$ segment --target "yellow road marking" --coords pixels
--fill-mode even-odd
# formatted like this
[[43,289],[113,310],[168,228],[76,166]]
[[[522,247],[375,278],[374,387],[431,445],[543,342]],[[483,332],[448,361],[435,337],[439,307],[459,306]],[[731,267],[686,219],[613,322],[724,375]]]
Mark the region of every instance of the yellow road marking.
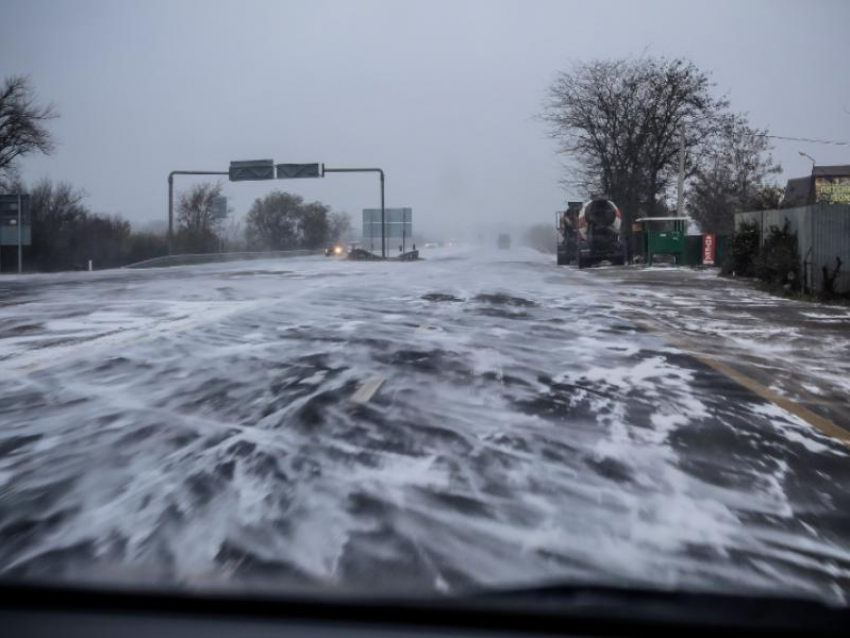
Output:
[[659,331],[652,325],[631,315],[630,320],[648,331],[661,337],[706,365],[723,374],[767,401],[771,402],[790,413],[805,421],[825,434],[838,440],[846,445],[850,445],[850,431],[846,430],[829,419],[817,414],[804,406],[779,394],[740,371],[714,357],[694,349],[690,344],[668,333]]

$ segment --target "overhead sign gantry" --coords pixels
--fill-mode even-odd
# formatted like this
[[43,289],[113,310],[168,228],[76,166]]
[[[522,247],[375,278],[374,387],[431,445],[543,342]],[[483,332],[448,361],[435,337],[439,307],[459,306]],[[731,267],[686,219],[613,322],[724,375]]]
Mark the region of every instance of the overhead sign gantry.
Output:
[[275,165],[273,160],[268,159],[261,160],[231,161],[229,171],[185,171],[177,170],[169,173],[168,180],[169,193],[168,198],[169,203],[168,222],[168,253],[172,255],[173,229],[173,183],[175,175],[227,175],[230,181],[260,181],[276,179],[295,179],[324,177],[326,173],[378,172],[380,176],[381,226],[381,251],[382,257],[386,257],[385,208],[385,178],[384,171],[379,168],[328,168],[322,163],[295,164],[287,163]]

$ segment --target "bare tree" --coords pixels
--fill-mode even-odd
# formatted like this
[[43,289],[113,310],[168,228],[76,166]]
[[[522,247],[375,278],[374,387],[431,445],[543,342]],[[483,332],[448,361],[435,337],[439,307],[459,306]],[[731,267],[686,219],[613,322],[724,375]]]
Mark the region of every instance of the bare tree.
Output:
[[690,215],[699,222],[702,229],[707,232],[728,233],[734,231],[734,214],[748,209],[763,209],[777,206],[781,190],[768,181],[782,170],[774,161],[770,153],[771,144],[764,131],[752,128],[743,115],[727,119],[714,137],[715,142],[707,152],[696,172],[688,196],[687,202]]
[[750,211],[773,210],[788,206],[783,206],[784,187],[775,184],[757,185],[745,205],[745,209]]
[[8,173],[13,170],[15,161],[19,158],[35,152],[49,154],[55,149],[55,140],[46,126],[47,121],[59,117],[53,104],[40,105],[29,80],[26,76],[13,76],[6,79],[0,93],[0,174]]
[[221,183],[201,183],[193,186],[187,191],[181,192],[178,202],[178,240],[182,245],[182,249],[195,252],[208,252],[216,249],[218,242],[215,227],[217,222],[213,209],[213,200],[221,195],[222,187]]
[[0,170],[0,193],[22,193],[27,192],[23,179],[18,168],[15,164],[11,164],[4,170]]
[[559,74],[549,89],[542,117],[549,125],[550,135],[559,142],[559,152],[569,156],[576,165],[568,182],[587,191],[604,192],[625,212],[624,227],[628,236],[631,232],[631,221],[640,214],[653,215],[676,176],[680,133],[684,129],[688,154],[687,173],[692,174],[699,163],[728,104],[725,100],[712,97],[710,78],[691,63],[681,59],[651,58],[646,57],[635,60],[598,60],[574,65],[571,70]]
[[246,220],[246,240],[251,248],[263,250],[283,250],[292,249],[297,247],[299,233],[299,215],[303,200],[300,196],[278,191],[269,193],[261,199],[256,199],[249,210]]
[[[220,236],[223,244],[226,251],[238,251],[246,249],[245,242],[245,238],[244,225],[241,219],[229,215],[221,224]],[[229,208],[227,212],[231,212]]]
[[266,250],[285,250],[301,248],[317,248],[327,240],[329,231],[328,207],[318,202],[305,203],[301,196],[279,191],[275,191],[254,202],[246,218],[246,237],[248,244],[254,248]]
[[44,178],[29,188],[22,182],[14,186],[16,192],[30,194],[32,221],[32,244],[26,251],[25,265],[29,268],[40,271],[52,271],[85,268],[88,260],[92,260],[96,268],[118,266],[165,254],[166,248],[165,238],[143,233],[133,233],[129,223],[117,216],[93,213],[85,203],[86,193],[66,182],[54,182],[48,178]]
[[86,193],[66,182],[53,183],[49,178],[44,178],[35,184],[30,191],[32,222],[32,245],[31,254],[40,269],[47,270],[61,269],[71,267],[77,247],[78,234],[77,229],[83,225],[90,213],[84,202]]
[[333,212],[328,214],[328,223],[329,227],[328,234],[328,239],[334,241],[345,241],[350,237],[352,230],[352,220],[350,215],[345,212]]
[[303,248],[313,249],[318,248],[327,241],[329,229],[328,216],[329,208],[318,202],[313,202],[303,206],[301,227],[302,231],[301,244]]

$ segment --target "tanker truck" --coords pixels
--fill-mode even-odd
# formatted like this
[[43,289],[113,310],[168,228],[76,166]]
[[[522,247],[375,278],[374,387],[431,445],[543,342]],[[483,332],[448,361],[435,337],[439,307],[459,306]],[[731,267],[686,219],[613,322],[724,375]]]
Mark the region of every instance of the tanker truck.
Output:
[[608,261],[615,265],[624,265],[626,257],[625,244],[621,236],[622,214],[615,204],[603,196],[598,196],[585,203],[578,214],[577,223],[577,260],[579,268],[585,268],[603,261]]
[[557,265],[566,265],[575,261],[577,256],[578,236],[577,231],[579,214],[584,204],[580,202],[568,202],[567,211],[556,212],[557,250]]

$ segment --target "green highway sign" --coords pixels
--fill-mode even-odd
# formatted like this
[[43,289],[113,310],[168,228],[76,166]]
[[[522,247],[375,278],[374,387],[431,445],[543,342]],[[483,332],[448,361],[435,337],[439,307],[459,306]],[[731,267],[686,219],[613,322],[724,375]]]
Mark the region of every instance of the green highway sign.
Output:
[[310,163],[308,164],[277,164],[276,166],[278,179],[313,178],[323,177],[320,163]]
[[[13,195],[0,195],[0,245],[9,246],[17,246],[20,240],[20,245],[27,246],[31,245],[31,225],[30,196],[26,194]],[[20,212],[18,208],[20,203]]]
[[210,203],[210,208],[213,219],[217,220],[221,220],[226,218],[228,214],[227,205],[227,198],[224,196],[213,197]]
[[399,238],[412,237],[412,208],[385,208],[383,228],[382,223],[381,208],[371,208],[363,210],[363,228],[362,235],[363,239],[380,239],[383,233],[387,238]]
[[275,172],[274,161],[270,159],[264,160],[231,161],[229,171],[229,181],[237,181],[268,180],[275,178]]

